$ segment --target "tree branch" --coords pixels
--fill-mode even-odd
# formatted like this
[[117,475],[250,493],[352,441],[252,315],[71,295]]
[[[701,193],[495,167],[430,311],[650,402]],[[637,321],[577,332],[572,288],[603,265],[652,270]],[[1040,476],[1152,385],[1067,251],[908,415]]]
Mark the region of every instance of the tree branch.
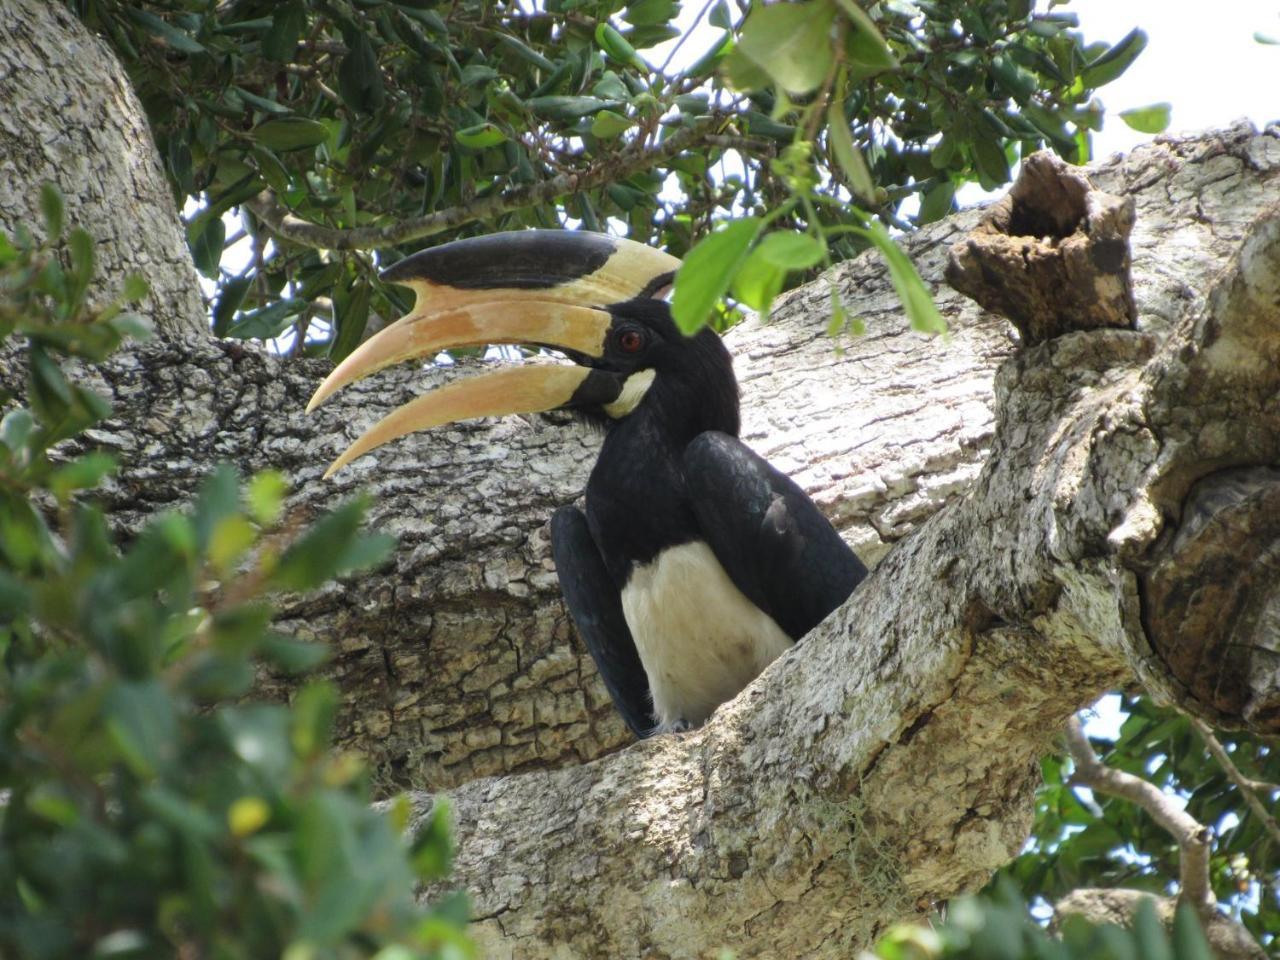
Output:
[[[279,237],[304,246],[334,250],[369,249],[392,246],[438,234],[472,221],[493,219],[505,213],[525,207],[551,202],[564,195],[600,187],[634,175],[673,159],[686,150],[708,143],[725,144],[724,136],[716,132],[715,114],[699,126],[678,129],[653,149],[631,148],[599,162],[580,172],[565,173],[541,182],[516,187],[420,217],[392,224],[344,229],[327,227],[304,220],[290,213],[267,190],[248,202],[249,209]],[[734,140],[734,147],[747,150],[760,142],[741,138]]]
[[1246,803],[1275,843],[1280,844],[1280,826],[1263,804],[1257,793],[1277,790],[1276,786],[1247,778],[1234,763],[1229,754],[1207,724],[1193,716],[1188,716],[1190,722],[1200,735],[1210,753],[1217,761],[1229,778],[1237,787]]
[[1180,897],[1202,914],[1212,910],[1216,902],[1209,880],[1209,864],[1213,831],[1189,815],[1176,801],[1151,783],[1137,776],[1109,767],[1100,761],[1088,741],[1079,718],[1074,716],[1068,720],[1066,728],[1066,744],[1076,767],[1071,782],[1122,798],[1142,808],[1173,837],[1179,847]]

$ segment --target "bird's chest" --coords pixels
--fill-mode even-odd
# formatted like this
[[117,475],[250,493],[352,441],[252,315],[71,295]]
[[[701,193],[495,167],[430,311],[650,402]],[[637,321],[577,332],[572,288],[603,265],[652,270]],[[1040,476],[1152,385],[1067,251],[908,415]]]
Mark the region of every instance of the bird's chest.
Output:
[[655,718],[663,731],[676,727],[683,721],[694,726],[706,720],[718,705],[734,697],[793,642],[773,620],[750,601],[735,586],[705,542],[695,541],[664,549],[648,563],[634,565],[621,594],[623,612],[650,684]]

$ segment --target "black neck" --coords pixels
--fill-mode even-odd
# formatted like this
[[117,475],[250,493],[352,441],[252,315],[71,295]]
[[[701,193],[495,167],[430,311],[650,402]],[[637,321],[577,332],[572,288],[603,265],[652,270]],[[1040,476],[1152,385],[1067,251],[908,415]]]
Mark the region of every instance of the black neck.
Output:
[[739,429],[738,391],[729,354],[715,331],[705,330],[684,343],[681,350],[658,370],[652,387],[633,412],[610,425],[587,489],[587,513],[596,539],[611,574],[620,587],[625,583],[634,565],[652,561],[663,549],[693,540],[697,535],[697,526],[686,498],[682,461],[685,447],[699,434],[712,429],[737,436]]

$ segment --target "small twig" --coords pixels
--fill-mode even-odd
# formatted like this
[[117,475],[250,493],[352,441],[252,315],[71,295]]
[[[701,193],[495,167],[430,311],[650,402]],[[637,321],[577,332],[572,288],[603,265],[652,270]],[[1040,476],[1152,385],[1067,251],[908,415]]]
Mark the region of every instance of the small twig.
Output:
[[1267,832],[1275,842],[1280,843],[1280,826],[1263,804],[1257,793],[1276,789],[1273,785],[1258,782],[1245,777],[1234,763],[1229,754],[1207,724],[1195,717],[1187,717],[1200,735],[1209,751],[1240,791],[1246,803],[1258,818]]
[[1212,830],[1197,821],[1154,785],[1139,777],[1107,766],[1098,759],[1084,732],[1079,718],[1073,716],[1068,722],[1066,734],[1067,747],[1076,767],[1070,782],[1126,799],[1142,808],[1176,840],[1180,851],[1180,898],[1202,914],[1212,910],[1216,902],[1209,880],[1209,865]]
[[679,130],[653,149],[627,151],[579,173],[565,173],[539,183],[520,186],[416,218],[380,226],[340,229],[309,222],[291,214],[267,190],[246,204],[277,236],[303,246],[331,250],[372,249],[397,245],[441,233],[471,221],[490,219],[520,208],[550,202],[563,195],[591,189],[621,180],[672,159],[687,149],[707,141],[714,123]]
[[333,103],[340,105],[342,101],[338,93],[324,83],[319,74],[318,70],[313,67],[301,66],[294,64],[285,64],[285,70],[301,77],[311,82],[323,97]]

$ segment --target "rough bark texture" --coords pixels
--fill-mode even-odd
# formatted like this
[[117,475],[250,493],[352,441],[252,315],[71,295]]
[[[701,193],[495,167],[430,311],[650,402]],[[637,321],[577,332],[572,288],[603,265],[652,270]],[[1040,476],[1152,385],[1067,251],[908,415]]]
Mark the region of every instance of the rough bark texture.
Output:
[[[322,484],[323,464],[358,431],[445,372],[392,371],[353,387],[311,419],[300,412],[321,371],[238,344],[162,339],[86,375],[115,400],[118,415],[90,438],[117,451],[126,467],[109,492],[113,517],[125,528],[185,500],[215,460],[284,469],[298,486],[292,504],[304,516],[363,484],[376,496],[375,523],[402,538],[385,569],[305,599],[285,598],[282,627],[331,639],[339,653],[332,670],[348,697],[342,737],[374,758],[389,782],[453,790],[460,843],[455,880],[471,890],[481,918],[474,928],[491,956],[694,956],[728,944],[745,956],[846,956],[894,920],[982,882],[1021,845],[1030,824],[1037,759],[1069,713],[1131,676],[1207,718],[1274,732],[1277,697],[1271,470],[1280,458],[1277,406],[1280,134],[1237,127],[1192,140],[1161,142],[1095,168],[1094,181],[1137,212],[1132,235],[1133,329],[1036,326],[1045,340],[1021,347],[1006,322],[939,288],[939,304],[954,330],[945,342],[909,333],[879,262],[860,258],[786,299],[769,325],[731,334],[744,391],[746,440],[800,480],[876,570],[845,607],[699,731],[613,751],[627,740],[566,620],[550,565],[545,518],[580,492],[598,439],[550,418],[475,424],[403,440]],[[907,244],[928,283],[938,283],[948,248],[979,221],[972,213],[926,229]],[[829,279],[872,333],[836,348],[821,332]],[[1231,611],[1194,634],[1177,626],[1196,611],[1197,568]],[[153,259],[151,281],[180,288],[174,259]],[[0,384],[20,386],[14,356],[0,356]],[[286,685],[264,676],[264,688],[286,695]]]
[[1129,237],[1134,224],[1134,200],[1093,190],[1086,174],[1047,151],[1028,158],[1009,193],[991,206],[971,235],[953,247],[945,276],[948,283],[989,310],[1011,319],[1026,344],[1036,344],[1070,331],[1111,327],[1127,329],[1134,325],[1135,307],[1130,278]]
[[42,182],[53,182],[65,194],[67,226],[82,226],[94,238],[101,282],[92,292],[91,301],[103,306],[118,296],[129,273],[140,272],[151,282],[151,294],[138,306],[165,334],[200,334],[207,330],[199,284],[144,114],[124,71],[106,44],[93,36],[65,5],[44,0],[0,0],[0,231],[10,232],[23,223],[39,238],[44,234],[38,196]]

